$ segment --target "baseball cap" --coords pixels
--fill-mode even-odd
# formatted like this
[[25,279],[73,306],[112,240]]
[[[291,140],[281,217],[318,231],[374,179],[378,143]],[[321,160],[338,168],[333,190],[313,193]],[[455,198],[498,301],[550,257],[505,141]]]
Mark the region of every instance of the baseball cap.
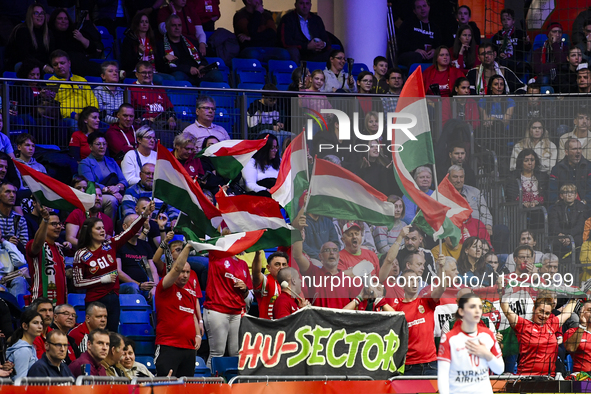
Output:
[[361,230],[361,226],[357,223],[353,221],[349,221],[343,226],[342,231],[344,233],[350,229],[354,227],[356,227],[360,230]]

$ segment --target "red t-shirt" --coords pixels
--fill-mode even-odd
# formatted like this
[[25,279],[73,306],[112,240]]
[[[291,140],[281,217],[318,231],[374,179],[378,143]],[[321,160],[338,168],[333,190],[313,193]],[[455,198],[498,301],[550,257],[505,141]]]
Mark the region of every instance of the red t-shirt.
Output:
[[[197,43],[196,30],[195,25],[201,25],[201,21],[195,8],[191,2],[187,2],[185,6],[182,11],[174,12],[181,18],[182,26],[182,35],[186,37],[191,39],[196,46]],[[158,12],[157,21],[158,25],[164,22],[166,22],[172,13],[170,6],[160,8]]]
[[182,162],[179,161],[183,166],[191,178],[197,177],[201,177],[204,173],[203,167],[201,162],[199,158],[192,157]]
[[435,301],[432,297],[420,297],[407,303],[400,300],[392,306],[395,310],[404,312],[408,325],[409,332],[408,349],[405,364],[411,365],[431,362],[437,359],[435,344],[434,340],[430,340],[433,336],[435,326],[434,315],[435,308],[440,304],[439,300]]
[[331,286],[331,280],[333,275],[324,268],[319,268],[311,263],[307,272],[302,274],[302,282],[308,284],[308,297],[311,302],[316,299],[313,304],[315,306],[338,309],[342,309],[346,305],[361,292],[361,287],[354,286],[352,278],[342,274],[342,271],[338,271],[337,275],[342,282],[345,277],[344,284],[340,283],[337,287],[337,283],[335,280],[335,288]]
[[117,277],[114,283],[101,283],[101,277],[117,272],[116,253],[118,248],[128,242],[139,230],[142,226],[145,220],[141,215],[134,222],[132,226],[120,234],[104,242],[97,250],[93,251],[87,248],[79,249],[76,253],[74,259],[74,282],[77,287],[82,287],[86,288],[86,296],[85,301],[88,303],[98,300],[112,292],[119,295],[119,278]]
[[555,333],[560,329],[560,324],[557,316],[551,315],[544,325],[542,326],[519,316],[514,331],[519,341],[520,361],[518,365],[518,374],[539,375],[554,375],[555,371],[555,364],[558,354],[558,341]]
[[77,346],[79,347],[80,353],[84,353],[87,349],[87,342],[89,331],[88,327],[86,322],[82,322],[77,326],[72,329],[68,335],[73,338]]
[[253,290],[259,306],[259,317],[262,318],[272,320],[273,318],[273,312],[274,304],[277,298],[281,293],[281,288],[275,279],[270,275],[264,275],[263,280],[258,287]]
[[[85,212],[78,208],[71,212],[68,216],[65,222],[66,224],[70,223],[79,227],[79,228],[75,238],[79,238],[81,228],[86,218]],[[104,225],[106,234],[112,236],[114,232],[114,227],[112,219],[107,215],[100,211],[97,216],[99,218],[102,220]]]
[[[33,345],[35,347],[38,360],[39,358],[40,360],[42,356],[46,351],[45,346],[46,340],[46,336],[42,335],[41,335],[36,338],[35,339]],[[72,345],[68,345],[68,358],[70,359],[70,363],[77,359],[76,358],[75,354],[71,346]],[[47,329],[46,335],[53,330],[50,326]]]
[[[572,357],[573,361],[573,372],[586,372],[591,371],[591,333],[586,330],[583,333],[580,343],[575,352],[570,353]],[[574,335],[578,328],[576,327],[568,330],[564,335],[564,343],[573,335]]]
[[[173,106],[168,97],[164,89],[160,89],[156,88],[152,89],[148,89],[139,87],[132,87],[129,89],[131,92],[131,104],[138,110],[143,110],[141,117],[144,118],[155,118],[167,111],[173,109]],[[142,86],[137,84],[134,86]]]
[[294,313],[300,309],[295,298],[294,298],[289,294],[285,292],[281,292],[276,299],[272,311],[273,315],[272,316],[273,319],[279,319],[290,315]]
[[87,135],[80,131],[75,131],[72,135],[68,146],[76,147],[80,147],[80,159],[82,160],[86,158],[90,155],[90,149],[89,145],[87,141]]
[[204,304],[204,308],[221,313],[234,315],[242,313],[245,306],[243,295],[241,291],[233,286],[238,280],[242,280],[250,290],[253,287],[250,272],[246,262],[235,257],[229,257],[216,260],[210,258],[208,272],[208,278],[206,290],[206,299]]
[[124,154],[131,150],[135,149],[137,142],[135,136],[135,130],[133,126],[126,130],[125,130],[118,124],[112,124],[106,132],[105,136],[111,156],[116,159],[122,153]]
[[340,251],[340,260],[338,266],[338,270],[345,271],[355,266],[364,259],[372,263],[375,269],[370,273],[373,275],[379,275],[379,259],[375,253],[367,249],[362,248],[360,249],[361,253],[358,255],[354,255],[344,249]]
[[42,249],[39,254],[34,255],[31,250],[34,240],[30,240],[26,245],[26,258],[32,283],[31,288],[31,299],[32,301],[40,297],[45,297],[44,292],[47,291],[47,296],[50,300],[54,300],[57,306],[67,302],[67,287],[65,271],[65,260],[60,248],[55,244],[44,243]]
[[180,288],[175,284],[164,290],[161,280],[156,287],[156,308],[157,314],[156,341],[156,345],[161,345],[186,349],[195,349],[195,341],[196,331],[194,318],[197,294],[190,285]]

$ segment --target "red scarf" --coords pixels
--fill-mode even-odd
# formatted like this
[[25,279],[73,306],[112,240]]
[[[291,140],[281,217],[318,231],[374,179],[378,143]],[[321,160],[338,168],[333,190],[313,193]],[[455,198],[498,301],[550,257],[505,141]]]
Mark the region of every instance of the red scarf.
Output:
[[[200,56],[198,49],[188,40],[181,34],[181,39],[185,44],[191,55],[198,65],[202,62]],[[167,34],[164,34],[164,42],[165,56],[170,54],[174,55],[174,51],[171,47]],[[176,67],[176,60],[171,62],[171,61],[166,60],[169,66]]]
[[[143,45],[144,45],[144,51],[141,55],[141,60],[144,60],[144,58],[151,64],[153,69],[155,70],[155,60],[154,51],[152,47],[148,38],[149,37],[145,37]],[[141,40],[140,38],[140,42],[141,44]]]

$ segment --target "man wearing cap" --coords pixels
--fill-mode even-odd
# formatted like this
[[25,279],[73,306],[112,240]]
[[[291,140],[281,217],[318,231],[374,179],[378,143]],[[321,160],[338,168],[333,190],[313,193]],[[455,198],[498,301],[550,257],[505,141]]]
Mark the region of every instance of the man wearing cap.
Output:
[[583,63],[578,66],[577,71],[577,85],[578,89],[577,93],[591,93],[591,71],[589,67],[588,63]]
[[540,48],[534,50],[532,57],[532,65],[535,73],[541,80],[537,81],[543,84],[549,84],[554,80],[562,65],[567,63],[568,50],[568,46],[562,39],[563,30],[560,23],[554,22],[549,24],[548,29],[548,38]]
[[351,276],[355,276],[353,269],[356,265],[363,261],[369,262],[373,267],[369,273],[367,274],[378,275],[380,270],[379,261],[376,254],[372,251],[361,247],[363,238],[363,231],[361,226],[356,222],[352,221],[345,223],[342,229],[342,241],[344,245],[344,249],[340,251],[340,260],[338,265],[338,269]]

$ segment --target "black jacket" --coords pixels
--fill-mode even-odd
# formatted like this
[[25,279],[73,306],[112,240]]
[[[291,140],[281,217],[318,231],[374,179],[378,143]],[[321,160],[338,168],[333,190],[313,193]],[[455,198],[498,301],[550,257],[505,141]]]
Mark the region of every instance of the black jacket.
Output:
[[[310,42],[301,30],[298,13],[294,10],[284,15],[280,21],[279,30],[279,35],[281,44],[284,48],[297,47],[304,58],[309,51],[307,48],[308,43]],[[310,13],[308,19],[308,27],[311,39],[318,38],[327,43],[325,50],[330,49],[330,40],[321,17],[314,13]]]
[[59,368],[52,365],[49,361],[45,352],[40,359],[32,365],[28,372],[28,377],[74,377],[68,366],[62,362],[59,367]]
[[[521,171],[515,170],[510,173],[505,188],[507,202],[515,202],[519,195],[519,191],[518,184],[517,180],[521,180]],[[544,197],[544,202],[547,203],[548,195],[547,196],[549,178],[548,174],[543,172],[538,171],[534,171],[534,175],[538,182],[538,191],[540,195]]]
[[548,197],[551,204],[556,202],[558,199],[559,191],[561,186],[567,183],[573,183],[577,187],[577,191],[580,198],[591,203],[591,162],[582,157],[579,163],[574,168],[569,165],[566,157],[554,166],[550,174]]
[[[510,93],[515,94],[525,94],[527,91],[527,87],[516,75],[513,71],[506,67],[499,66],[499,70],[500,69],[507,84],[508,84]],[[476,89],[478,73],[478,68],[483,65],[476,67],[469,70],[466,77],[469,79],[470,85],[470,91],[472,95],[477,95]]]
[[560,233],[572,236],[577,246],[581,246],[585,222],[589,214],[587,206],[578,200],[575,200],[573,206],[567,206],[565,202],[562,199],[550,208],[548,220],[549,228],[549,235],[554,236],[558,235]]
[[417,49],[425,50],[425,45],[431,45],[432,50],[442,45],[443,41],[440,29],[435,20],[432,20],[428,23],[422,23],[415,15],[410,19],[405,21],[400,27],[400,37],[404,37],[404,39],[399,41],[399,53],[411,52]]
[[[179,50],[175,50],[174,54],[178,59],[176,62],[177,67],[171,67],[164,58],[165,54],[164,42],[162,41],[157,44],[156,59],[156,67],[159,72],[171,74],[176,71],[181,71],[189,76],[191,75],[190,71],[191,67],[197,67],[204,66],[208,64],[205,57],[201,57],[199,62],[196,61],[191,54],[187,46],[181,38],[180,43],[174,43],[170,42],[173,50],[176,47]],[[198,50],[198,45],[192,42],[192,43]],[[184,37],[188,40],[190,38]]]

